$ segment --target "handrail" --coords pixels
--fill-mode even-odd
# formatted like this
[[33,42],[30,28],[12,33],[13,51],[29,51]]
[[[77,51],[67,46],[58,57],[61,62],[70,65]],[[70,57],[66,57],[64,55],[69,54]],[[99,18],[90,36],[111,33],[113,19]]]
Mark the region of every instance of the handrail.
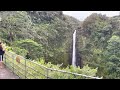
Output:
[[49,68],[45,66],[39,64],[33,61],[33,63],[35,63],[36,64],[49,70],[60,72],[65,73],[76,75],[80,76],[84,76],[90,78],[97,79],[101,79],[101,78],[89,76],[82,74],[75,73],[66,71],[54,69],[53,68]]
[[[6,52],[5,55],[5,65],[6,63],[7,65],[8,61],[6,61],[11,59],[11,61],[9,61],[10,63],[11,62],[13,66],[10,66],[13,68],[13,72],[18,75],[17,72],[14,71],[14,69],[18,70],[15,68],[16,66],[20,68],[18,69],[23,69],[25,78],[28,78],[29,74],[30,76],[31,74],[36,80],[38,76],[39,78],[39,75],[41,75],[45,77],[50,79],[54,79],[54,77],[50,77],[49,74],[50,74],[49,71],[54,71],[62,73],[65,73],[70,75],[74,75],[75,77],[80,76],[87,78],[96,79],[102,79],[102,78],[90,76],[82,74],[75,73],[62,70],[52,69],[54,68],[49,68],[43,65],[37,63],[33,61],[28,60],[21,56],[20,57],[24,60],[24,64],[21,62],[17,65],[16,63],[15,65],[16,61],[15,63],[15,58],[13,58],[17,56],[18,55],[10,52]],[[45,73],[46,71],[46,74],[44,74],[41,72],[37,70],[36,70],[33,68],[25,64],[28,64],[26,63],[27,61],[31,63],[40,67],[44,72]],[[36,74],[34,73],[30,73],[29,70],[32,70],[37,73],[37,77],[34,75],[32,74]],[[19,65],[24,65],[24,66],[25,69],[21,68]],[[21,74],[23,74],[22,72]]]

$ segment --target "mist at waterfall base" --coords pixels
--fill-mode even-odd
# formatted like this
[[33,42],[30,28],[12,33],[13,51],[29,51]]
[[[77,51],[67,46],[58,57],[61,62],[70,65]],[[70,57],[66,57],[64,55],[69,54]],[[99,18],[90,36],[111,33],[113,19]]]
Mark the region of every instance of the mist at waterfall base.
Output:
[[75,48],[76,44],[76,29],[73,34],[73,45],[72,58],[72,64],[75,68],[76,66],[76,46]]

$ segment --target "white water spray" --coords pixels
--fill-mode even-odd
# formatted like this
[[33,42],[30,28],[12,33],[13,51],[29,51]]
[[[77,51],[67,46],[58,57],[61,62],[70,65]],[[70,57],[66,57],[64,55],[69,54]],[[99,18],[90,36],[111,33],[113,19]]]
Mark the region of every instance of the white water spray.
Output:
[[73,34],[73,47],[72,60],[72,65],[75,66],[76,66],[76,46],[75,48],[76,42],[76,29]]

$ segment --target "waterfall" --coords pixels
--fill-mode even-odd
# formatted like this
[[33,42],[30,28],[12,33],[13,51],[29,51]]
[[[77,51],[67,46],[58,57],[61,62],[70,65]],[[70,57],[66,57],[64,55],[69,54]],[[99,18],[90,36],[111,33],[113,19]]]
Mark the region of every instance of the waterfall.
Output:
[[73,34],[73,46],[72,59],[72,65],[75,66],[76,66],[76,47],[75,49],[76,41],[76,29]]

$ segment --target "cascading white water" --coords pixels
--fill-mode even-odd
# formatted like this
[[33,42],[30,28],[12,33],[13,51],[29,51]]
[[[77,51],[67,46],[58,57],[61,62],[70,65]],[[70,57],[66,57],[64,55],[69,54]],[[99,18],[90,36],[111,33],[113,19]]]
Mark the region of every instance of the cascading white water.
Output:
[[76,42],[76,29],[73,34],[73,46],[72,59],[72,65],[75,66],[76,66],[76,46],[75,48]]

